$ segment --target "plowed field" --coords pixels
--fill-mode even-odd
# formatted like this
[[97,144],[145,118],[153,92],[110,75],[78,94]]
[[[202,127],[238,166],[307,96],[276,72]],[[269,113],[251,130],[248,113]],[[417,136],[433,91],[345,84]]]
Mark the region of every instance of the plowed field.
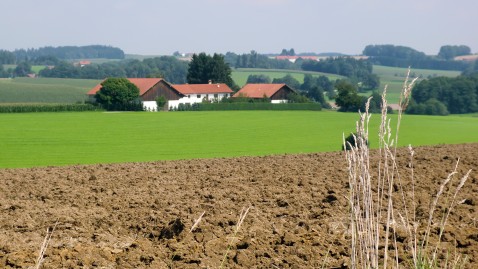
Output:
[[[346,268],[350,266],[349,252],[350,238],[346,161],[342,152],[316,154],[173,161],[0,170],[0,268],[26,268],[34,265],[48,228],[54,228],[42,268],[219,268],[224,258],[223,268]],[[466,144],[415,148],[415,172],[416,183],[415,192],[418,203],[417,212],[426,212],[441,183],[453,169],[458,157],[460,161],[455,186],[469,169],[474,169],[456,200],[461,201],[451,213],[442,241],[449,253],[459,252],[467,257],[469,268],[478,268],[478,144]],[[409,156],[406,149],[399,149],[398,168],[406,170]],[[239,230],[235,233],[242,208],[250,208]],[[407,251],[407,234],[399,234],[400,251]],[[203,217],[191,233],[191,227],[204,211]],[[401,261],[404,266],[411,260],[405,259]]]

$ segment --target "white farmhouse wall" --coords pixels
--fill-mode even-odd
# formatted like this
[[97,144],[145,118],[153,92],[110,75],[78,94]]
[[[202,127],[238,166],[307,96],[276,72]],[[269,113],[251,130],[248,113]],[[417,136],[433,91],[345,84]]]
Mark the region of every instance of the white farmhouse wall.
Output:
[[288,100],[284,99],[285,100],[271,100],[271,103],[276,104],[284,103],[288,103]]
[[144,101],[142,102],[144,110],[147,111],[157,111],[157,105],[156,101]]
[[228,93],[221,93],[219,94],[190,94],[178,100],[169,100],[168,105],[169,109],[174,108],[172,109],[177,108],[179,104],[189,104],[200,103],[205,99],[209,100],[210,101],[219,101],[223,98],[232,96]]

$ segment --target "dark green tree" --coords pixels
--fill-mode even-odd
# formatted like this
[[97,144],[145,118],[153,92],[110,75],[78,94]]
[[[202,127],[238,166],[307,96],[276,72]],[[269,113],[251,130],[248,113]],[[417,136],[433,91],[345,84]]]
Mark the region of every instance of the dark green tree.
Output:
[[447,60],[451,60],[455,57],[458,56],[467,55],[471,54],[471,50],[470,47],[464,45],[454,46],[450,45],[446,45],[441,47],[439,52],[438,55],[439,57]]
[[165,106],[168,102],[164,96],[160,96],[155,99],[155,100],[157,104],[158,110],[159,111],[163,110]]
[[126,111],[135,111],[142,110],[142,105],[139,99],[139,91],[138,87],[125,78],[109,78],[102,82],[102,86],[100,90],[96,93],[95,97],[97,102],[102,105],[105,109],[109,110]]
[[15,62],[15,54],[9,51],[5,50],[0,50],[0,65],[5,64],[14,64]]
[[338,81],[336,85],[337,95],[335,99],[336,104],[340,107],[338,111],[345,112],[356,112],[360,110],[365,102],[366,98],[358,95],[358,92],[354,85],[347,81],[343,80]]
[[268,76],[263,74],[255,75],[252,74],[248,76],[246,84],[247,83],[254,83],[259,84],[261,83],[266,84],[271,83],[271,78]]
[[299,81],[292,76],[291,74],[288,74],[281,78],[274,78],[272,82],[273,83],[278,83],[276,84],[282,83],[286,84],[293,89],[299,89],[301,85]]
[[192,60],[189,64],[188,72],[187,77],[187,82],[191,84],[205,84],[210,82],[215,83],[223,83],[227,84],[230,88],[234,90],[238,90],[238,86],[233,82],[231,75],[231,69],[228,64],[224,60],[224,56],[219,54],[214,54],[212,57],[204,53],[200,53],[199,55],[193,54]]
[[19,63],[15,68],[13,74],[14,72],[14,76],[23,77],[27,76],[28,74],[33,73],[31,69],[31,66],[29,62],[24,61],[24,62]]

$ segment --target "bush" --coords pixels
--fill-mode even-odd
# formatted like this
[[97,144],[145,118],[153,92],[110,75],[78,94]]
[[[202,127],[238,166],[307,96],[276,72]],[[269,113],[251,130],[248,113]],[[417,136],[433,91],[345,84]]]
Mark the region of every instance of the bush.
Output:
[[407,114],[426,115],[440,115],[442,116],[449,115],[449,112],[447,108],[443,103],[436,99],[432,98],[423,103],[419,104],[414,104],[410,105],[406,111]]
[[226,111],[235,110],[305,110],[320,111],[323,107],[318,103],[284,103],[280,104],[264,103],[252,103],[246,102],[244,103],[205,103],[197,104],[197,110],[202,111],[215,111],[222,110]]
[[362,147],[365,142],[365,146],[368,147],[368,140],[366,140],[362,141],[362,140],[358,135],[357,133],[351,133],[350,135],[346,137],[343,144],[342,145],[342,150],[350,150],[353,148],[362,148]]

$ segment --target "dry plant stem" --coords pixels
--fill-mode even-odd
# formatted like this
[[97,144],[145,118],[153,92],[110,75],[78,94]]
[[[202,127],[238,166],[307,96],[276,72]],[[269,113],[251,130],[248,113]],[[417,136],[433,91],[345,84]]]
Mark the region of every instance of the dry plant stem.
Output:
[[36,262],[34,269],[38,269],[42,267],[41,266],[44,260],[44,256],[46,252],[48,245],[51,239],[51,237],[58,223],[58,220],[53,227],[51,227],[47,228],[47,232],[41,247],[40,250],[39,255]]
[[[395,140],[391,140],[390,120],[387,116],[386,86],[382,95],[382,115],[379,136],[379,149],[380,158],[377,185],[377,190],[373,191],[371,175],[369,150],[367,146],[370,115],[368,111],[369,99],[364,113],[360,113],[360,118],[356,127],[357,134],[354,147],[349,143],[350,151],[346,152],[346,158],[348,162],[350,194],[352,241],[351,254],[352,268],[379,268],[379,250],[381,238],[385,238],[383,267],[387,269],[389,243],[391,224],[396,225],[393,200],[394,184],[395,176],[398,176],[398,167],[395,159],[401,116],[409,101],[411,90],[416,79],[409,82],[409,71],[402,90]],[[398,253],[395,233],[393,238],[396,265],[398,266]],[[385,236],[381,235],[382,225],[385,224]],[[406,209],[405,217],[408,223],[408,213]],[[382,210],[386,210],[386,216],[383,216]],[[401,200],[406,201],[403,195]]]
[[198,217],[199,218],[195,220],[195,222],[191,228],[189,232],[190,233],[194,231],[197,227],[202,219],[202,218],[204,215],[206,211],[205,211]]
[[247,208],[242,208],[238,221],[234,230],[234,234],[232,235],[231,240],[230,240],[226,251],[220,266],[219,268],[223,268],[224,265],[230,250],[232,247],[234,243],[237,238],[237,235],[249,211],[252,207],[250,206]]

